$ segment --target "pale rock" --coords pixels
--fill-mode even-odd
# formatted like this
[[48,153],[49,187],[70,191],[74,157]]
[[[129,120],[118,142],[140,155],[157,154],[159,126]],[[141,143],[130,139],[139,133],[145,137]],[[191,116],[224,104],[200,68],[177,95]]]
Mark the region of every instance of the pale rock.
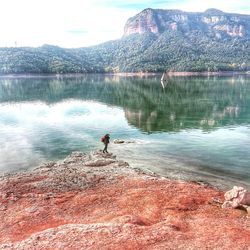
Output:
[[85,166],[90,166],[97,167],[106,166],[111,164],[117,161],[112,159],[108,160],[104,160],[98,159],[97,160],[87,161],[83,164],[85,164]]
[[250,215],[250,207],[249,205],[246,209],[248,214]]
[[241,204],[245,205],[250,206],[250,192],[246,192],[248,193],[245,193],[243,198],[241,202]]
[[4,211],[7,210],[7,206],[3,204],[0,204],[0,211]]
[[37,208],[35,207],[29,207],[24,210],[29,213],[33,213],[37,211]]
[[232,190],[227,191],[224,195],[225,199],[225,201],[222,206],[222,208],[227,208],[231,207],[232,208],[236,208],[242,205],[250,205],[250,193],[246,192],[248,191],[242,187],[240,187],[234,186]]

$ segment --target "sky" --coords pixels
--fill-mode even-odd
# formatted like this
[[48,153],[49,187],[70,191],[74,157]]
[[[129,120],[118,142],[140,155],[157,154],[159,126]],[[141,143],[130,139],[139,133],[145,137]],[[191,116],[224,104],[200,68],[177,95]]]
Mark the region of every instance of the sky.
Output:
[[13,47],[28,46],[35,47],[47,44],[54,45],[66,48],[75,48],[96,45],[107,41],[122,38],[124,26],[128,18],[134,16],[145,8],[164,9],[179,9],[185,11],[197,11],[202,12],[209,8],[216,8],[226,12],[250,14],[250,0],[210,0],[208,1],[202,0],[144,0],[70,0],[0,0],[0,47]]

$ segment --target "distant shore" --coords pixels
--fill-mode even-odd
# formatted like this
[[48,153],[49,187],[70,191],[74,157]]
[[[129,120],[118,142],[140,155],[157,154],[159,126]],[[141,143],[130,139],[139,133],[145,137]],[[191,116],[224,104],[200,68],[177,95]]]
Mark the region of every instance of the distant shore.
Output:
[[242,75],[250,75],[250,71],[241,72],[237,71],[226,71],[214,72],[210,72],[206,71],[208,72],[167,72],[165,73],[169,76],[225,76]]
[[156,73],[152,72],[135,72],[129,73],[125,72],[117,73],[110,73],[111,75],[126,76],[147,76],[162,75],[163,73],[170,77],[173,76],[224,76],[243,75],[249,75],[250,77],[250,71],[224,71],[212,72],[208,71],[200,72],[195,72],[183,71],[177,72],[173,71],[169,71],[169,72],[161,72]]
[[250,71],[226,71],[210,72],[206,71],[202,72],[196,72],[182,71],[178,72],[172,71],[164,72],[120,72],[114,73],[110,72],[110,73],[105,72],[101,73],[76,73],[54,74],[46,74],[48,73],[40,74],[30,73],[12,74],[0,75],[0,78],[50,78],[71,77],[91,75],[98,75],[119,76],[123,76],[127,77],[134,76],[139,76],[143,77],[152,76],[159,76],[163,74],[164,73],[168,76],[170,77],[175,76],[224,76],[245,75],[249,75],[250,77]]

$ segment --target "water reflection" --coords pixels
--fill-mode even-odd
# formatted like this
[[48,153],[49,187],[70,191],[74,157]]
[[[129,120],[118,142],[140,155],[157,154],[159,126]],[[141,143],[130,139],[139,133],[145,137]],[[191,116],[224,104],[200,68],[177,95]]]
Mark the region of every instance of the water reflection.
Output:
[[94,148],[99,138],[101,129],[108,128],[113,131],[117,131],[117,124],[122,127],[126,128],[126,121],[122,112],[118,109],[111,109],[102,104],[86,101],[81,101],[71,100],[52,104],[48,104],[41,102],[26,102],[14,103],[10,105],[0,105],[0,143],[1,147],[0,156],[0,170],[21,168],[27,168],[27,166],[34,166],[43,161],[56,159],[64,157],[73,151],[80,150],[89,150]]
[[96,150],[101,147],[100,138],[103,133],[111,132],[112,138],[135,139],[143,143],[123,146],[111,146],[112,151],[135,165],[154,168],[164,174],[180,175],[189,171],[190,175],[198,178],[210,176],[233,180],[241,180],[245,183],[249,182],[250,178],[249,166],[250,158],[249,152],[250,148],[250,78],[244,77],[175,77],[167,79],[164,90],[160,82],[160,76],[146,77],[124,77],[101,75],[87,75],[82,77],[0,78],[0,142],[2,146],[0,152],[0,172],[25,168],[37,165],[44,161],[61,159],[73,151],[79,150],[84,151]]
[[26,79],[0,79],[0,102],[7,102],[40,101],[49,104],[71,99],[88,100],[96,101],[120,107],[124,109],[126,117],[129,123],[144,132],[173,131],[178,131],[191,128],[199,128],[206,131],[223,126],[242,124],[249,123],[250,119],[250,111],[249,107],[250,103],[250,79],[239,76],[235,77],[187,77],[169,78],[163,92],[160,82],[160,76],[150,77],[152,78],[115,77],[100,75],[88,75],[83,77],[36,79],[32,78]]

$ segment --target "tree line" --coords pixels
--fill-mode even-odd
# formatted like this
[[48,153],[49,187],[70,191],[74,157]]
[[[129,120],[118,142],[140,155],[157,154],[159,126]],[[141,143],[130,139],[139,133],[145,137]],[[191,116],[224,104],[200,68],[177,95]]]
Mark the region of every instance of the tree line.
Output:
[[96,46],[73,49],[66,49],[55,46],[46,45],[35,48],[28,47],[10,48],[0,48],[0,74],[22,74],[26,73],[43,74],[87,73],[124,72],[152,72],[175,71],[246,71],[250,70],[250,41],[246,38],[229,38],[217,39],[204,34],[200,31],[192,31],[187,34],[181,32],[168,30],[159,35],[151,33],[139,34],[135,34],[116,40],[107,42]]

